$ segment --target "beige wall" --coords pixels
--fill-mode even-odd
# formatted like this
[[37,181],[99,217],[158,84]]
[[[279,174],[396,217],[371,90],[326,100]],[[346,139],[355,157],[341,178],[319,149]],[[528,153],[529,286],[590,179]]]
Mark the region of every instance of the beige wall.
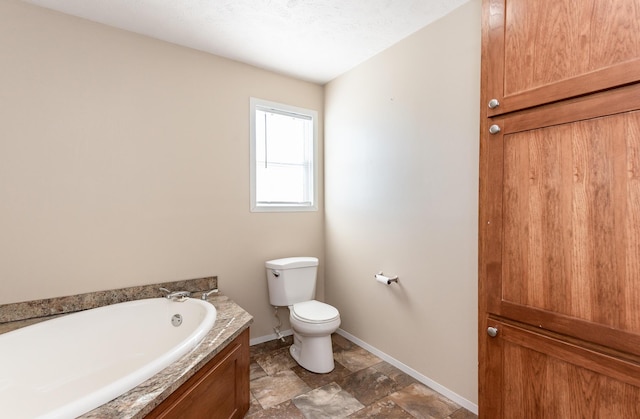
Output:
[[249,96],[318,110],[323,115],[323,88],[224,59],[50,11],[13,0],[1,0],[0,5],[0,190],[0,304],[218,274],[221,289],[256,317],[251,336],[269,335],[274,322],[268,300],[263,261],[273,258],[298,255],[313,255],[324,259],[323,213],[249,213]]
[[[325,146],[326,299],[340,310],[343,329],[471,402],[477,405],[477,242],[479,85],[480,81],[480,0],[472,1],[328,84],[325,90]],[[380,270],[400,277],[399,285],[384,286],[374,281],[372,276]]]

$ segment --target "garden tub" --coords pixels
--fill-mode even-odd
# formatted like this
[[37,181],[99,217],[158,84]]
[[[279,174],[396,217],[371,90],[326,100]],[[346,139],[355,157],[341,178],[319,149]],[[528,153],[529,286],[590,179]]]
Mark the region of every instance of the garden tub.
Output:
[[210,302],[190,298],[180,301],[163,298],[154,298],[115,304],[63,316],[0,335],[0,411],[3,418],[74,418],[103,404],[134,388],[186,354],[200,342],[216,322],[216,309]]

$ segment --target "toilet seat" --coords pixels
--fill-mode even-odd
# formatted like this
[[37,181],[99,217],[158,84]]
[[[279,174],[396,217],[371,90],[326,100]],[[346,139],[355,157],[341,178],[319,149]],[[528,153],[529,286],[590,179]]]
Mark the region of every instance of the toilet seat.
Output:
[[339,318],[339,312],[335,307],[315,300],[305,301],[306,302],[297,303],[290,307],[290,312],[292,317],[302,322],[316,324],[326,323],[331,322],[338,318]]

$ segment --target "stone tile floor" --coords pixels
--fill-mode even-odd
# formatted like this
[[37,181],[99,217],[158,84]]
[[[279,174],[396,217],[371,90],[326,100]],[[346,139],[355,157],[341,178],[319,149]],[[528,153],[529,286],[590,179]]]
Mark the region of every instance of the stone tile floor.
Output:
[[339,335],[332,335],[335,364],[335,369],[329,374],[314,374],[297,365],[287,350],[293,341],[291,337],[286,338],[284,343],[278,340],[266,342],[251,347],[251,366],[250,377],[251,405],[245,419],[277,418],[282,419],[364,418],[407,419],[421,418],[436,419],[470,419],[476,416],[393,366]]

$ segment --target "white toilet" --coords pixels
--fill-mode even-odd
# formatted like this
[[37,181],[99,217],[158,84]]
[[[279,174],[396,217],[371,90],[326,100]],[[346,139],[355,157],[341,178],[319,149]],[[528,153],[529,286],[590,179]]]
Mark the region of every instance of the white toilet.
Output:
[[331,334],[336,331],[340,324],[340,318],[338,310],[333,306],[314,300],[318,259],[314,257],[289,257],[265,262],[268,284],[270,304],[277,307],[286,306],[290,309],[290,323],[294,333],[294,342],[290,349],[290,353],[299,365],[312,372],[319,373],[328,373],[334,369],[334,363],[332,347]]

